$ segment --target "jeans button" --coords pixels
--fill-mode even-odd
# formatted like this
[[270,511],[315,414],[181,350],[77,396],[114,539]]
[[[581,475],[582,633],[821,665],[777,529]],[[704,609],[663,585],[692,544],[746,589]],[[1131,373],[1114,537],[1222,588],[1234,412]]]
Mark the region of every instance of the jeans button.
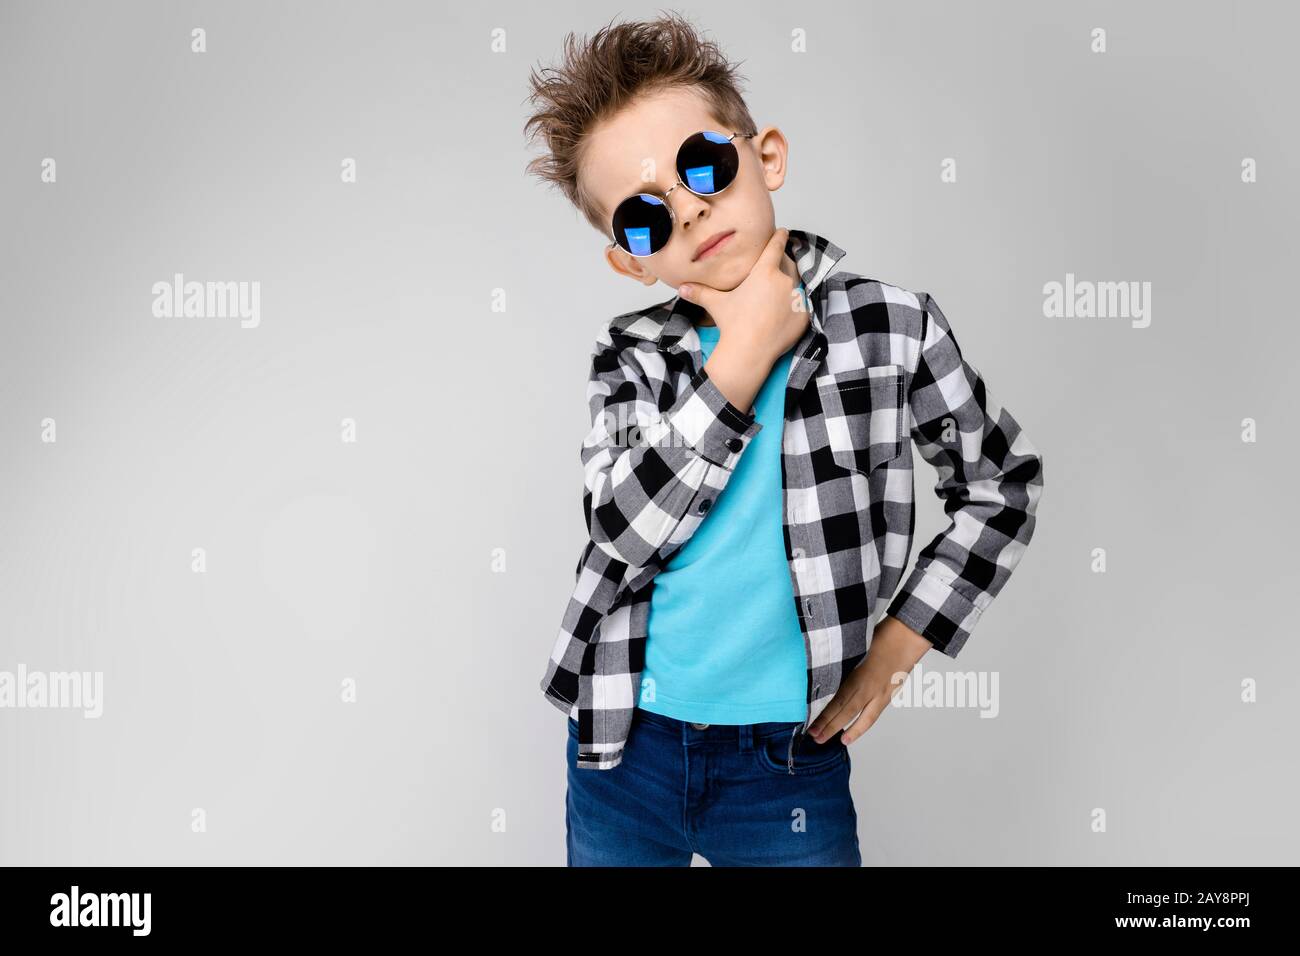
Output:
[[705,729],[709,727],[709,723],[696,723],[692,722],[691,726],[696,729],[701,730]]

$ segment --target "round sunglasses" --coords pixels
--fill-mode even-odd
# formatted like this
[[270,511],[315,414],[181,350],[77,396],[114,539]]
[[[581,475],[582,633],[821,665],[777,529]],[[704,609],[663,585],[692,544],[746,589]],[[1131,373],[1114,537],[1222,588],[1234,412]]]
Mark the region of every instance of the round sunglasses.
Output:
[[643,192],[627,197],[615,209],[611,218],[612,248],[616,245],[635,257],[651,256],[662,250],[671,238],[675,219],[667,200],[668,195],[680,185],[699,197],[713,196],[722,192],[735,181],[739,168],[739,151],[732,141],[737,137],[750,138],[757,133],[734,133],[730,136],[711,131],[700,131],[688,137],[680,146],[675,161],[677,180],[665,193]]

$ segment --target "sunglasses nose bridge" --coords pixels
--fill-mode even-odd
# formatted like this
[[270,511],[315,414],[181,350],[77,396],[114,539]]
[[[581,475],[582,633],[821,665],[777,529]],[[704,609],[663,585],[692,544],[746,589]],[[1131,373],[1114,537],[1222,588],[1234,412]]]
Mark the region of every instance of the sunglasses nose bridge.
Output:
[[676,215],[672,205],[668,200],[672,192],[681,186],[687,194],[696,198],[706,200],[718,193],[704,194],[698,193],[679,178],[670,189],[663,194],[665,208],[674,229],[680,223],[684,226],[689,226],[692,217],[688,215],[680,217]]
[[[708,208],[711,200],[721,193],[725,187],[710,193],[700,193],[679,178],[672,188],[682,187],[687,195],[692,197],[703,207]],[[666,203],[667,208],[674,228],[680,223],[684,228],[688,228],[697,215],[689,215],[677,216],[672,207]]]

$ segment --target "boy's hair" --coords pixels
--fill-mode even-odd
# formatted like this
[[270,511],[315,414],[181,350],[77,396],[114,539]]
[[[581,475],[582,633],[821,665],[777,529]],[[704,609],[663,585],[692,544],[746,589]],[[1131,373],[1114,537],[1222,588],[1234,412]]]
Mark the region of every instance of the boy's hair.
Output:
[[562,65],[530,71],[531,101],[539,107],[524,126],[525,137],[542,137],[549,152],[528,162],[526,170],[557,186],[597,230],[608,236],[608,223],[603,221],[598,205],[586,192],[580,177],[587,134],[595,125],[619,112],[638,96],[677,87],[694,88],[701,93],[724,132],[753,132],[756,127],[739,89],[737,66],[729,63],[715,43],[703,39],[688,19],[668,10],[655,20],[609,24],[584,41],[569,33],[565,38]]

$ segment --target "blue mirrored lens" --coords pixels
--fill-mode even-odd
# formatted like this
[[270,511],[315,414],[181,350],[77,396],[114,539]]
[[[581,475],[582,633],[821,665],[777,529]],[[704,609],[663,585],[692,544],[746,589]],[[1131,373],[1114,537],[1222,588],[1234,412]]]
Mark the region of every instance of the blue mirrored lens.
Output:
[[640,256],[652,255],[664,247],[671,237],[673,225],[668,206],[662,199],[650,194],[638,194],[627,199],[618,206],[613,217],[611,235],[615,237],[619,245],[633,255]]
[[631,254],[639,256],[649,255],[651,251],[651,236],[649,227],[624,228],[625,242],[624,246]]
[[679,148],[676,164],[679,177],[686,188],[698,195],[713,195],[727,188],[736,178],[739,167],[739,153],[729,136],[713,131],[701,131],[687,138]]
[[686,169],[686,185],[697,193],[709,194],[716,191],[714,183],[714,165]]

